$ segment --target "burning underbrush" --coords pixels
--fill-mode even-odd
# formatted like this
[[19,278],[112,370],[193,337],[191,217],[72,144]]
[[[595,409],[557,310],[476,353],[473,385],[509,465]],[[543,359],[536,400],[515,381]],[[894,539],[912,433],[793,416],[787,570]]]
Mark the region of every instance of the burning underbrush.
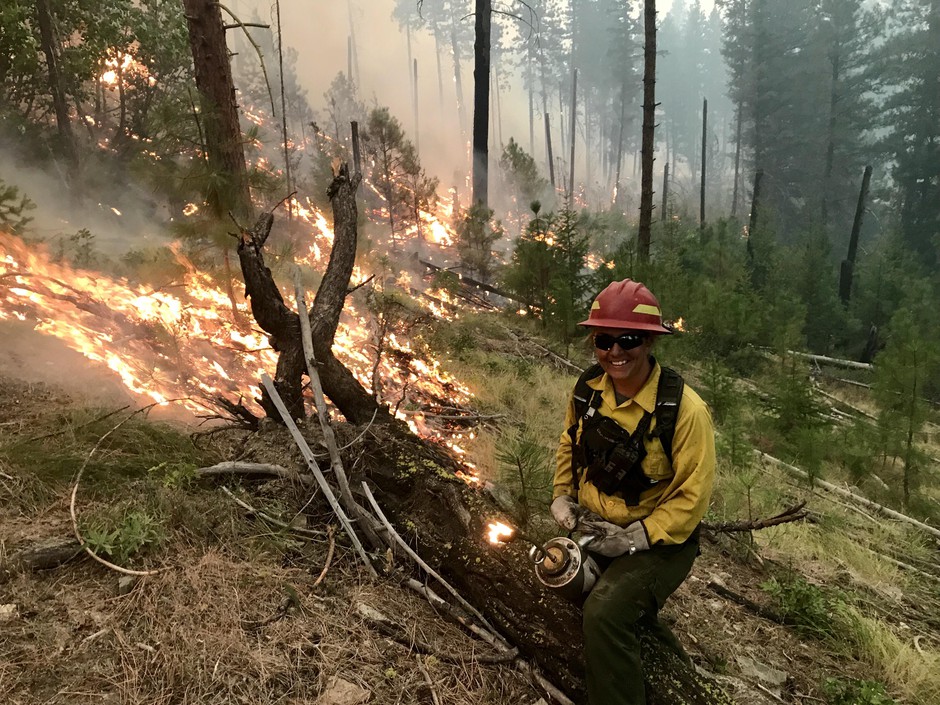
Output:
[[[248,304],[234,295],[238,282],[222,283],[194,264],[179,245],[169,248],[178,276],[160,285],[146,285],[58,261],[43,244],[28,244],[14,236],[0,232],[0,319],[32,323],[37,331],[59,339],[90,360],[111,370],[143,403],[176,404],[203,418],[240,405],[258,415],[259,374],[273,374],[277,358],[264,333],[252,324]],[[428,423],[422,412],[464,407],[472,397],[468,389],[445,371],[427,348],[409,337],[415,326],[454,315],[451,297],[444,291],[421,291],[406,272],[396,278],[369,284],[347,301],[335,338],[334,351],[362,385],[387,405],[416,432],[442,441],[461,454],[461,435]],[[321,212],[296,206],[308,233],[297,262],[309,268],[320,266],[332,243],[332,232]],[[378,301],[387,301],[389,292],[417,295],[425,309],[391,317]],[[360,282],[368,280],[364,272],[357,273]]]

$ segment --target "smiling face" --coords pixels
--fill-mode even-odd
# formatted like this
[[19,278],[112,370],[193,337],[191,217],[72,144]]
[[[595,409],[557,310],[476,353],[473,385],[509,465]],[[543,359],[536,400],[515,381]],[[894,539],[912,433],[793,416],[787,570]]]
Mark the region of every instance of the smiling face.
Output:
[[[608,350],[603,350],[595,346],[595,355],[602,368],[610,377],[617,392],[628,397],[633,397],[648,379],[652,370],[650,359],[651,350],[653,346],[654,336],[645,333],[642,343],[636,347],[625,350],[617,342]],[[644,332],[625,329],[592,328],[592,335],[608,334],[616,338],[624,334]]]

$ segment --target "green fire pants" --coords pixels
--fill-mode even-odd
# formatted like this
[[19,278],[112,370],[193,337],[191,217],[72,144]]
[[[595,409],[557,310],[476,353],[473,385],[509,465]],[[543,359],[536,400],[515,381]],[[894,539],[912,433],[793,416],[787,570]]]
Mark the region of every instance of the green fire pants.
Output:
[[641,659],[641,647],[638,629],[644,629],[687,662],[687,657],[675,636],[656,616],[666,600],[688,576],[698,551],[697,533],[683,545],[655,546],[649,550],[619,557],[611,562],[586,600],[583,609],[583,621],[587,687],[590,705],[646,705],[645,687]]

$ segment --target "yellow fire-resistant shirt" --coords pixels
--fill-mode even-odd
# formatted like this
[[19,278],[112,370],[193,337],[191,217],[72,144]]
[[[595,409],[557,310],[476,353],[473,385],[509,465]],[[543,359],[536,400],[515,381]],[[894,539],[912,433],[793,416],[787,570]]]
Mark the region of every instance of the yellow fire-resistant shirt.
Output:
[[[712,418],[707,405],[689,386],[685,385],[677,419],[673,444],[673,461],[671,466],[658,438],[645,438],[646,456],[641,466],[647,477],[660,482],[642,493],[638,506],[628,506],[621,497],[604,494],[584,478],[585,470],[581,469],[580,491],[576,492],[572,472],[572,445],[567,430],[575,421],[574,399],[570,400],[557,454],[553,498],[566,494],[579,500],[581,505],[613,523],[624,526],[641,519],[651,544],[678,544],[684,542],[702,519],[707,509],[711,494],[715,468],[715,444]],[[602,392],[598,413],[608,416],[632,434],[645,412],[654,412],[661,367],[656,363],[648,380],[636,395],[618,406],[612,382],[606,373],[587,382],[591,388]],[[656,428],[655,414],[650,431]]]

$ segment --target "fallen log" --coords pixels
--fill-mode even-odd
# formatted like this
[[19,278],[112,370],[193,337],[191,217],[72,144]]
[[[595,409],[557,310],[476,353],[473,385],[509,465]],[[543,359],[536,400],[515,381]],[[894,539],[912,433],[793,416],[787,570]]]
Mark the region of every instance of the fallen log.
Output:
[[296,482],[306,487],[314,486],[315,482],[314,476],[299,473],[295,470],[288,469],[280,466],[263,463],[252,463],[232,461],[225,461],[212,466],[200,468],[195,471],[196,476],[202,478],[227,476],[231,475],[253,477],[276,477]]
[[18,570],[27,571],[36,571],[56,568],[84,554],[81,544],[74,538],[67,538],[58,537],[38,542],[20,549],[9,556],[0,567],[0,577],[4,574]]
[[[940,539],[940,530],[901,513],[884,506],[843,488],[818,478],[813,478],[813,484],[848,499],[882,515],[913,526]],[[768,454],[755,449],[753,452],[760,458],[765,459],[793,475],[806,480],[810,479],[809,474],[798,468]]]
[[810,360],[817,363],[822,363],[850,369],[856,369],[869,371],[874,370],[874,364],[858,362],[851,360],[842,359],[790,350],[786,353],[799,357]]

